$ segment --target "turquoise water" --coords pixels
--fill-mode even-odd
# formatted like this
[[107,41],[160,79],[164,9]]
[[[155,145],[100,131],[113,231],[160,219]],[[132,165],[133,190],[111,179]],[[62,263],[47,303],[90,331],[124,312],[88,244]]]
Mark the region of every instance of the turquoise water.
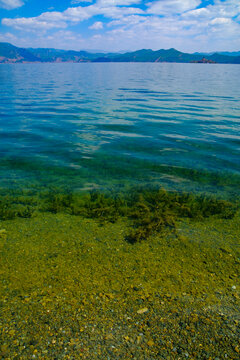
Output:
[[2,192],[8,189],[38,189],[53,186],[67,187],[76,190],[88,190],[97,188],[110,189],[117,189],[140,184],[157,184],[173,190],[184,190],[198,192],[221,193],[228,197],[234,197],[239,194],[240,182],[240,66],[236,65],[120,63],[96,64],[91,63],[77,64],[1,64],[0,69],[0,171]]

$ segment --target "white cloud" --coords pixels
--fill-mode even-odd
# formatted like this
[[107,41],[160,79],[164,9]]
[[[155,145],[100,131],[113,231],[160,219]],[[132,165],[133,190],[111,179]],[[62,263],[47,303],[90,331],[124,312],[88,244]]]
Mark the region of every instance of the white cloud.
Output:
[[147,19],[143,16],[135,15],[130,15],[121,18],[117,20],[114,20],[108,23],[107,25],[108,27],[119,26],[130,26],[135,25],[141,22],[143,22]]
[[144,11],[138,8],[128,7],[121,7],[111,6],[108,6],[104,7],[98,7],[98,13],[106,17],[107,18],[111,18],[116,19],[132,14],[144,14]]
[[99,21],[97,22],[96,22],[91,26],[88,28],[94,30],[98,30],[103,29],[103,23]]
[[[78,23],[85,20],[89,19],[96,15],[102,15],[108,18],[118,19],[124,16],[131,14],[140,14],[144,12],[138,8],[127,7],[107,6],[103,5],[109,0],[99,0],[99,3],[83,7],[81,6],[75,7],[71,7],[67,9],[63,12],[57,12],[55,11],[42,13],[40,16],[28,18],[6,18],[2,19],[2,24],[8,26],[15,27],[13,28],[20,29],[30,31],[33,29],[45,29],[45,30],[53,28],[66,28],[68,22],[73,23]],[[127,4],[137,0],[126,0]],[[118,3],[122,3],[124,1],[117,1]]]
[[43,30],[47,30],[53,28],[66,28],[67,26],[66,22],[64,20],[62,13],[58,12],[46,12],[37,17],[27,18],[19,18],[13,19],[9,18],[5,18],[2,20],[2,24],[8,26],[10,26],[14,28],[19,30],[23,29],[27,31],[31,31],[37,29]]
[[238,0],[227,0],[223,2],[219,0],[215,0],[215,5],[209,6],[210,10],[212,8],[219,16],[221,15],[224,17],[233,17],[239,14],[240,12],[240,1]]
[[8,32],[3,34],[0,33],[0,42],[16,42],[14,41],[18,40],[16,36],[13,34]]
[[0,0],[0,8],[4,8],[5,9],[10,10],[20,7],[24,5],[24,2],[21,0]]
[[212,25],[219,24],[219,25],[224,24],[231,23],[231,20],[228,18],[216,18],[214,19],[210,22]]
[[80,35],[76,35],[74,32],[66,30],[61,30],[47,36],[43,36],[39,38],[40,42],[45,44],[45,47],[47,44],[51,44],[54,41],[56,45],[58,48],[64,46],[66,49],[66,45],[70,43],[68,42],[75,42],[81,40],[79,39],[83,40],[82,39]]
[[121,5],[126,6],[130,5],[137,4],[141,3],[141,0],[98,0],[97,5],[102,6],[117,6]]
[[196,9],[185,13],[185,14],[181,15],[186,18],[203,18],[211,20],[211,19],[218,18],[231,18],[237,16],[240,12],[240,1],[238,0],[227,0],[223,2],[219,0],[216,0],[214,4],[215,5],[210,5],[205,8]]
[[[205,8],[198,9],[187,12],[183,14],[179,17],[179,21],[183,21],[190,26],[196,30],[196,39],[204,41],[207,47],[210,42],[214,46],[218,46],[222,49],[225,48],[229,48],[230,43],[240,49],[240,25],[237,19],[233,19],[240,13],[240,0],[228,0],[224,1],[216,0],[214,4],[210,5]],[[228,45],[226,40],[228,39]],[[223,45],[225,42],[225,46]]]
[[71,3],[72,4],[87,3],[92,3],[93,0],[72,0]]
[[182,17],[192,19],[190,18],[199,19],[209,17],[210,13],[209,9],[205,8],[201,8],[197,9],[194,10],[190,11],[189,11],[183,14],[182,13]]
[[156,15],[176,14],[184,12],[190,10],[194,9],[201,4],[201,0],[160,0],[162,1],[157,1],[146,4],[148,5],[148,13],[150,13]]
[[91,6],[84,7],[78,6],[80,7],[73,7],[69,8],[62,13],[62,14],[66,21],[72,22],[76,22],[77,23],[88,19],[97,14],[96,9],[94,5],[89,5]]

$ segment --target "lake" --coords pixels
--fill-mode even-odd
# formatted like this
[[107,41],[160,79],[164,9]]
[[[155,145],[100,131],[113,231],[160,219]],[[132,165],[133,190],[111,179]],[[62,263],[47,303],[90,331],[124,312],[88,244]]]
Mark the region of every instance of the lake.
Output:
[[4,64],[0,66],[0,265],[0,293],[2,309],[0,327],[0,355],[2,359],[188,359],[239,359],[240,237],[240,219],[239,215],[240,193],[240,65],[145,63],[67,64]]
[[75,191],[98,189],[115,189],[143,185],[157,185],[172,190],[212,193],[225,197],[235,197],[239,193],[240,175],[240,65],[230,65],[155,63],[86,63],[78,64],[67,63],[63,64],[1,64],[0,69],[0,128],[1,132],[0,153],[1,189],[39,189],[53,186],[68,187]]

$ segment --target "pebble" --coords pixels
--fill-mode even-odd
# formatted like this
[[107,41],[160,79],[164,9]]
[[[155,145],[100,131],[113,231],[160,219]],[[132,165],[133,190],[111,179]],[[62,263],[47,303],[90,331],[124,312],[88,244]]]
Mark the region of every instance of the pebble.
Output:
[[153,340],[150,339],[147,343],[147,345],[151,347],[152,346],[155,344]]
[[147,312],[148,312],[148,308],[144,308],[140,309],[136,312],[139,314],[143,314]]

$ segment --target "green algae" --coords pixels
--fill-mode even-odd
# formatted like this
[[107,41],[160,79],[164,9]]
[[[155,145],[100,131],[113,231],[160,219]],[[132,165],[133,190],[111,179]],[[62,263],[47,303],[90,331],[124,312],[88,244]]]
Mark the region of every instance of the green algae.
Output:
[[115,193],[111,193],[95,191],[88,193],[74,193],[68,190],[53,188],[37,194],[29,192],[15,195],[2,196],[0,199],[0,219],[5,220],[13,219],[17,217],[30,218],[41,212],[46,212],[57,213],[62,212],[74,215],[83,216],[87,218],[97,218],[101,223],[117,221],[119,218],[124,217],[131,220],[131,228],[129,233],[125,238],[132,243],[146,239],[156,232],[161,233],[168,229],[175,232],[177,221],[182,218],[199,219],[203,219],[212,216],[228,219],[233,218],[239,207],[239,203],[218,199],[213,197],[176,192],[170,192],[163,189],[139,187],[131,189],[129,192]]
[[131,220],[121,217],[114,222],[99,223],[98,218],[89,218],[62,213],[53,214],[44,212],[33,218],[26,219],[20,218],[1,222],[1,227],[4,231],[0,234],[1,254],[1,310],[0,331],[2,340],[1,355],[3,359],[79,359],[154,359],[163,358],[170,359],[181,358],[199,359],[222,358],[239,359],[239,321],[240,219],[238,215],[231,219],[224,219],[213,217],[192,221],[188,218],[177,223],[178,235],[167,232],[150,236],[151,241],[142,241],[133,245],[126,243],[125,238],[128,233]]

